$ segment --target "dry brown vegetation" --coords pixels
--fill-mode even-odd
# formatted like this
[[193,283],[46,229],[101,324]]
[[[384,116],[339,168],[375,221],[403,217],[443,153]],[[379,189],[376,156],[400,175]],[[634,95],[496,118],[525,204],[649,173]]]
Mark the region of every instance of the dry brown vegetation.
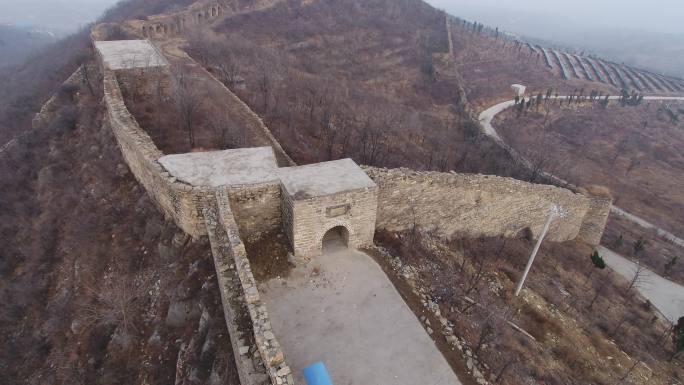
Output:
[[[88,60],[92,56],[90,37],[90,25],[84,28],[70,36],[46,47],[21,64],[0,70],[0,136],[0,145],[27,130],[34,115],[67,77],[73,73],[79,65]],[[192,3],[195,0],[128,0],[121,2],[106,12],[99,21],[110,22],[142,17]]]
[[[605,109],[597,103],[564,104],[560,107],[558,101],[550,101],[538,110],[534,108],[521,117],[512,109],[501,114],[493,124],[508,143],[542,168],[577,185],[600,184],[610,188],[615,205],[679,236],[684,234],[681,219],[684,215],[684,156],[681,151],[684,140],[684,128],[670,113],[679,114],[683,104],[676,102],[661,102],[645,101],[639,106],[623,106],[614,101]],[[630,249],[635,241],[642,237],[649,240],[648,248],[638,256],[657,272],[663,272],[663,264],[673,257],[683,255],[681,249],[655,236],[652,232],[633,225],[622,224],[620,229],[614,227],[620,219],[612,219],[608,228],[606,245],[613,246],[621,234],[625,240],[620,247],[625,255],[634,256]],[[674,276],[681,281],[681,265]]]
[[[542,384],[667,384],[682,380],[684,373],[678,363],[668,363],[671,345],[667,331],[669,326],[659,319],[648,302],[631,290],[627,290],[628,283],[609,271],[594,271],[590,259],[591,247],[575,242],[544,244],[520,298],[511,296],[534,243],[524,239],[457,239],[446,241],[428,233],[410,232],[399,233],[379,232],[375,240],[401,260],[404,270],[392,273],[403,280],[408,270],[431,300],[439,304],[441,311],[487,366],[491,378],[501,377],[497,384]],[[531,338],[509,327],[508,320],[531,334]]]
[[[0,275],[0,292],[3,299],[0,309],[0,378],[7,384],[128,384],[137,382],[167,384],[194,378],[204,382],[212,376],[225,383],[238,383],[234,360],[223,317],[210,249],[206,240],[192,241],[172,223],[165,221],[144,190],[134,179],[125,165],[110,129],[102,122],[101,89],[96,87],[92,95],[87,84],[62,86],[53,111],[54,116],[46,126],[29,131],[0,153],[0,174],[4,182],[0,187]],[[96,67],[90,67],[91,75],[96,76]]]
[[[610,215],[608,223],[603,237],[602,243],[612,250],[646,266],[657,274],[684,285],[684,249],[659,235],[655,231],[645,229],[618,215]],[[635,246],[640,241],[644,241],[643,250],[635,250]]]
[[[22,131],[28,132],[0,161],[0,250],[0,292],[5,300],[0,308],[0,377],[11,383],[120,384],[137,382],[168,384],[192,378],[237,383],[233,355],[223,321],[207,240],[191,241],[171,223],[165,222],[144,191],[129,174],[109,129],[102,125],[101,89],[63,88],[55,121],[43,130],[27,131],[31,115],[65,77],[90,57],[87,34],[83,32],[25,66],[1,76],[0,143]],[[492,140],[481,135],[465,111],[460,88],[478,105],[508,94],[509,83],[521,82],[545,89],[580,88],[582,83],[558,84],[558,77],[532,60],[490,39],[454,30],[457,65],[448,57],[444,15],[417,0],[320,1],[308,6],[288,1],[271,10],[229,18],[215,28],[190,37],[189,52],[262,116],[289,153],[300,163],[348,157],[367,164],[520,176],[524,174]],[[658,384],[683,376],[680,369],[665,362],[663,327],[643,299],[625,290],[626,283],[591,271],[586,246],[572,243],[545,245],[522,302],[512,301],[510,293],[532,244],[524,240],[456,240],[446,243],[428,235],[380,234],[378,240],[419,272],[420,281],[496,375],[507,367],[501,383],[518,385],[535,381],[549,384],[584,383],[611,384],[621,380],[635,362],[641,362],[624,382],[643,383],[646,377]],[[128,105],[160,148],[167,153],[237,147],[248,143],[244,132],[220,114],[224,103],[199,69],[190,69],[192,90],[199,92],[200,105],[183,119],[177,92],[126,94]],[[286,273],[286,246],[281,234],[245,244],[261,278]],[[132,0],[104,16],[106,21],[121,20],[158,12],[190,1]],[[658,146],[637,150],[654,163],[677,157],[660,133]],[[534,341],[501,324],[503,317],[514,321],[533,335]],[[638,199],[637,194],[618,190],[620,200]],[[463,300],[465,294],[488,307],[472,306]],[[635,165],[629,178],[641,173]],[[615,175],[615,182],[630,185]]]
[[300,164],[349,157],[360,163],[391,167],[406,166],[418,169],[453,170],[517,176],[520,171],[490,139],[481,135],[470,116],[464,113],[458,75],[448,54],[447,34],[444,14],[417,0],[398,1],[378,0],[366,1],[346,0],[334,2],[283,3],[269,10],[232,17],[206,31],[201,31],[190,37],[188,52],[201,64],[212,72],[260,115],[291,157]]

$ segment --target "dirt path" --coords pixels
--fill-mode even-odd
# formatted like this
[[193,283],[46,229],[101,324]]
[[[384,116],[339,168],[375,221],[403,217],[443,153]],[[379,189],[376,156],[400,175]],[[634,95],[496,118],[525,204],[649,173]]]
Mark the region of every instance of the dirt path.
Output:
[[301,374],[303,368],[321,359],[328,369],[335,384],[389,384],[402,385],[425,384],[433,385],[462,384],[414,314],[403,300],[381,268],[367,254],[340,246],[316,258],[308,265],[295,268],[286,279],[272,279],[259,288],[271,316],[274,331],[282,346],[298,382],[304,383]]

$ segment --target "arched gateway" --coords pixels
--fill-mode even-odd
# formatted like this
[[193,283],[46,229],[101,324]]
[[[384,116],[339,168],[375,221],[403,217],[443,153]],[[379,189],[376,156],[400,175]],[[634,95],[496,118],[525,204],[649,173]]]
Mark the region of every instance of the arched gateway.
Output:
[[278,175],[283,188],[283,216],[285,229],[293,247],[296,257],[311,258],[322,253],[324,240],[340,232],[348,248],[357,248],[372,244],[377,210],[377,185],[350,158],[333,161],[303,166],[282,168],[278,169]]
[[323,252],[331,252],[336,251],[341,249],[345,249],[349,247],[350,232],[345,226],[341,225],[340,226],[336,226],[330,229],[325,232],[321,239],[321,245]]

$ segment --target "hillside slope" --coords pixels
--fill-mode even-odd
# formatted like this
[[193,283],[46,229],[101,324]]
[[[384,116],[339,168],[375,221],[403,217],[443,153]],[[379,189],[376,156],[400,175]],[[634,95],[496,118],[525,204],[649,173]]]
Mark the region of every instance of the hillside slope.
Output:
[[191,375],[201,379],[222,379],[223,383],[238,383],[214,276],[213,261],[206,240],[194,242],[171,222],[165,221],[147,195],[130,174],[108,127],[102,124],[101,92],[92,95],[77,75],[64,85],[45,111],[44,123],[4,147],[0,155],[0,174],[5,182],[0,189],[0,247],[2,254],[0,261],[0,292],[4,299],[0,311],[0,340],[5,347],[0,355],[0,375],[6,383],[113,384],[138,382],[167,384]]
[[479,133],[463,94],[459,75],[450,56],[445,14],[418,0],[394,1],[384,0],[346,1],[282,2],[267,10],[230,17],[209,29],[198,31],[190,37],[187,51],[201,64],[213,73],[259,114],[288,153],[300,164],[349,157],[362,164],[423,169],[477,172],[521,177],[525,174],[495,144]]

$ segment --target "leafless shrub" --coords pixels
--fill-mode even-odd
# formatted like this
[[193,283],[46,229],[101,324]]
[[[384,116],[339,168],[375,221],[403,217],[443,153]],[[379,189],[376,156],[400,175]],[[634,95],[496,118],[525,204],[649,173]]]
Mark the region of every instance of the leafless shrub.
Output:
[[84,320],[89,327],[103,326],[116,327],[124,337],[131,337],[138,333],[142,305],[149,286],[144,282],[135,282],[131,279],[106,279],[99,288],[85,287],[90,301],[82,308]]

